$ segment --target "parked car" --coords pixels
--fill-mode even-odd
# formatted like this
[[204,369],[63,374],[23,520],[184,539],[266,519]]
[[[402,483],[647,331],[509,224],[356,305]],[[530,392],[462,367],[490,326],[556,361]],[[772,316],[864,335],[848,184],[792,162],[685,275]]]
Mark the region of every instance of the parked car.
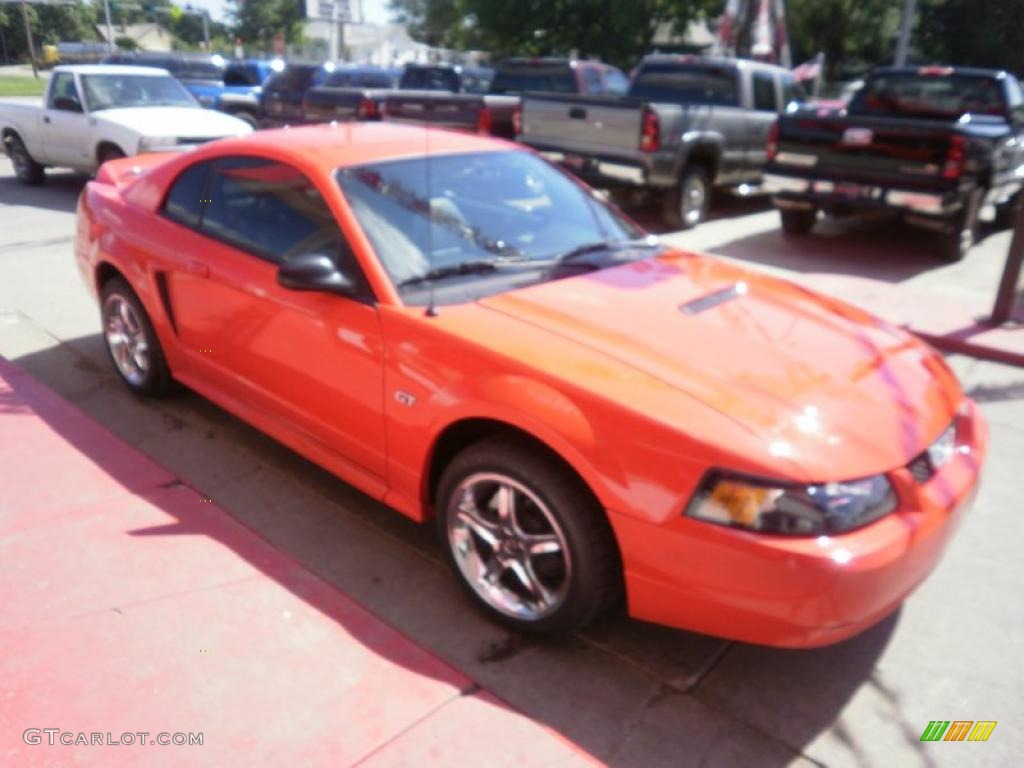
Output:
[[399,77],[397,70],[380,68],[375,66],[338,66],[327,77],[323,84],[306,90],[303,104],[303,114],[305,123],[352,120],[380,120],[380,106],[383,100],[397,85]]
[[931,570],[973,499],[986,451],[986,423],[939,354],[909,333],[841,302],[716,259],[666,248],[577,180],[525,148],[471,134],[381,123],[350,123],[261,132],[166,159],[152,157],[106,164],[79,198],[75,254],[82,276],[99,301],[104,338],[116,373],[137,394],[160,394],[176,379],[415,521],[434,520],[446,556],[467,594],[491,617],[520,631],[551,632],[579,628],[621,599],[636,618],[757,643],[793,646],[823,645],[855,634],[891,613]]
[[215,109],[232,114],[250,124],[253,128],[258,127],[260,110],[259,97],[262,85],[271,74],[284,66],[282,60],[227,60],[219,55],[181,53],[163,54],[140,52],[112,54],[103,59],[103,63],[136,65],[165,69],[182,82],[202,106]]
[[166,71],[147,67],[100,65],[57,66],[51,75],[41,106],[0,104],[0,138],[13,163],[17,177],[23,184],[34,185],[43,183],[45,167],[66,167],[90,173],[105,161],[145,152],[182,151],[218,138],[241,136],[251,132],[250,126],[235,117],[203,109],[181,84]]
[[559,58],[513,58],[502,61],[497,67],[487,93],[450,93],[431,91],[404,92],[400,91],[386,96],[383,106],[385,119],[397,122],[431,123],[440,127],[460,129],[512,139],[516,138],[521,94],[527,91],[549,91],[595,95],[624,92],[629,81],[618,69],[600,62]]
[[1024,94],[1017,79],[1006,72],[981,69],[927,66],[916,68],[883,68],[873,71],[844,111],[821,114],[797,111],[782,117],[771,134],[765,184],[773,193],[786,234],[803,235],[812,229],[820,209],[834,214],[886,209],[911,223],[944,233],[943,256],[949,260],[961,260],[975,240],[979,214],[986,207],[1008,211],[1024,183]]
[[314,63],[290,62],[280,71],[275,73],[265,81],[260,97],[260,126],[267,128],[280,127],[286,125],[302,125],[307,121],[304,112],[304,100],[309,89],[323,84],[336,67],[333,63],[318,64]]
[[484,94],[488,92],[494,76],[494,68],[473,67],[458,65],[427,65],[410,63],[406,65],[402,72],[398,87],[403,90],[430,91],[441,91],[453,93],[461,93]]
[[785,105],[804,96],[790,71],[760,62],[686,55],[651,55],[640,61],[625,97],[594,98],[587,96],[531,94],[523,99],[521,141],[561,163],[582,178],[598,186],[644,192],[661,198],[663,219],[673,229],[694,227],[706,218],[713,187],[758,186],[765,159],[765,145],[770,128]]

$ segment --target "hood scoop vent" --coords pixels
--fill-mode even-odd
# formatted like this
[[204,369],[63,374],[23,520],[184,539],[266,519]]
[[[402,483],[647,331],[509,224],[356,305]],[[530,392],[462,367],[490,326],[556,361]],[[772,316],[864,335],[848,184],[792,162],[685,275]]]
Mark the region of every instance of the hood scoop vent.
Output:
[[689,301],[679,306],[680,311],[688,315],[696,315],[744,295],[749,291],[746,282],[740,281],[734,284]]

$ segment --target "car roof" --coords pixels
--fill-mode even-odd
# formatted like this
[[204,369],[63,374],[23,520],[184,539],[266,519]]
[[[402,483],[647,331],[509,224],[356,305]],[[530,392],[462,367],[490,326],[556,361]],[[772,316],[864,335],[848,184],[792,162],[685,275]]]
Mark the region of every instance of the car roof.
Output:
[[641,58],[640,64],[665,62],[669,63],[692,64],[727,68],[746,69],[775,72],[790,72],[785,68],[774,64],[748,59],[742,59],[696,54],[660,54],[648,54]]
[[63,65],[55,67],[53,72],[71,72],[81,74],[132,75],[154,76],[169,75],[168,70],[156,67],[110,64],[92,64],[88,65]]
[[238,139],[223,140],[209,146],[220,148],[214,155],[231,155],[256,151],[260,154],[275,155],[282,151],[305,156],[306,160],[332,169],[422,156],[428,152],[437,155],[502,150],[524,150],[518,145],[494,138],[418,125],[381,122],[344,122],[338,123],[259,131]]

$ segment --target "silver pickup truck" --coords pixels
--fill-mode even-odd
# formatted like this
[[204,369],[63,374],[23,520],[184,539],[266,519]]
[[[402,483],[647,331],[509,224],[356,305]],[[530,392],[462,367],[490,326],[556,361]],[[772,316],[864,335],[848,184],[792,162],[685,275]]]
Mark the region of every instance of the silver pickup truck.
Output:
[[804,99],[800,87],[788,69],[752,61],[682,55],[650,55],[640,61],[625,97],[601,97],[529,94],[523,98],[519,140],[560,163],[591,184],[616,190],[625,188],[652,193],[662,198],[664,223],[675,229],[694,227],[705,218],[713,187],[754,187],[760,183],[770,128],[789,103]]

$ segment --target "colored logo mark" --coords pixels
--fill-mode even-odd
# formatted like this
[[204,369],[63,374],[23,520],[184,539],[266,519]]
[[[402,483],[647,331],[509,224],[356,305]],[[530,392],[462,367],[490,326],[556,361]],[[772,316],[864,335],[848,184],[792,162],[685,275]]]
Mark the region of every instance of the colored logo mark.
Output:
[[987,741],[998,721],[930,721],[919,741]]

